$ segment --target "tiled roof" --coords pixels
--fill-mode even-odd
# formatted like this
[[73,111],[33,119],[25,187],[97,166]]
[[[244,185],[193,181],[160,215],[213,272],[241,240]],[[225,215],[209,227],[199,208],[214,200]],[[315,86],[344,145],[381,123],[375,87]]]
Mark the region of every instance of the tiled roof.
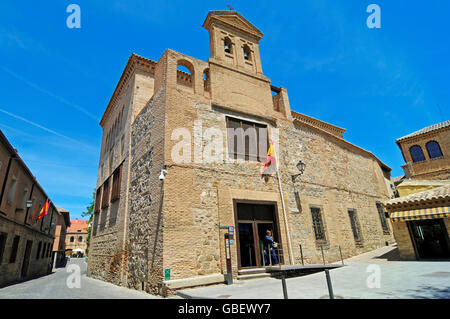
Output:
[[396,141],[399,141],[408,138],[416,136],[433,131],[439,129],[449,126],[450,126],[450,120],[447,120],[447,121],[432,125],[424,128],[402,137],[397,139]]
[[450,182],[449,184],[429,190],[417,193],[411,194],[410,195],[392,199],[383,203],[386,205],[396,205],[401,204],[416,203],[423,202],[431,200],[436,200],[448,198],[450,199]]
[[87,233],[88,229],[88,225],[89,225],[87,220],[82,220],[74,219],[76,220],[71,220],[71,225],[67,230],[67,232],[75,233],[79,231],[80,229],[81,233]]

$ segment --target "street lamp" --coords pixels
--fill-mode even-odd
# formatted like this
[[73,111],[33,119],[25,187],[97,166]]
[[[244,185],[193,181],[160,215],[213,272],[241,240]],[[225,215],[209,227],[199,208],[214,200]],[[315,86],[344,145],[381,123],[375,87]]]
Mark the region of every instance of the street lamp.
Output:
[[302,175],[305,169],[306,165],[306,164],[301,161],[300,159],[299,161],[296,165],[296,166],[299,171],[299,173],[294,175],[291,175],[292,181],[295,182],[295,180],[297,177]]
[[27,200],[26,203],[26,207],[29,208],[32,206],[32,200]]

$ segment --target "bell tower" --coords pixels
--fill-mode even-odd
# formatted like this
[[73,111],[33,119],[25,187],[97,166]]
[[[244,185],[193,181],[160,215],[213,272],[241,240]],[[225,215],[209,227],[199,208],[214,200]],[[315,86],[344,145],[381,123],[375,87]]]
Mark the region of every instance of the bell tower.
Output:
[[251,73],[255,73],[259,75],[263,75],[259,50],[259,42],[264,34],[238,13],[235,11],[210,11],[204,22],[203,27],[209,31],[210,39],[211,60],[227,66],[232,67]]

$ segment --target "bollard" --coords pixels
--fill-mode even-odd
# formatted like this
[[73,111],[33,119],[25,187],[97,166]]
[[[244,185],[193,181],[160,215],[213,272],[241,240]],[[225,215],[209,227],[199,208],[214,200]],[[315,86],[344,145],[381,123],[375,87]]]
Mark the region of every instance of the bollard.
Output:
[[269,263],[271,267],[272,265],[272,249],[269,245],[268,249],[269,257]]
[[288,299],[287,287],[286,285],[285,274],[286,273],[282,272],[282,284],[284,299]]
[[325,271],[327,283],[329,294],[330,299],[334,299],[334,295],[332,286],[331,279],[329,274],[329,270],[327,269],[325,269]]
[[344,264],[344,262],[342,254],[341,248],[339,245],[339,250],[342,263],[343,266]]
[[302,265],[304,265],[304,261],[302,249],[302,245],[300,243],[299,247],[300,245],[300,252]]

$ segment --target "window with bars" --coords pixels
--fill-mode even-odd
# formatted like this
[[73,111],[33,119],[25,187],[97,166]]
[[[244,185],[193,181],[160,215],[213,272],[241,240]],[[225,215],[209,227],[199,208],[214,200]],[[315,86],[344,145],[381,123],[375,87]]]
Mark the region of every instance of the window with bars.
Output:
[[109,178],[104,182],[103,186],[103,190],[102,203],[101,208],[105,208],[109,206],[109,196],[110,191],[109,186],[110,182],[110,178]]
[[312,225],[314,230],[315,236],[316,241],[320,243],[325,243],[327,239],[326,238],[325,229],[322,216],[321,208],[317,207],[311,207]]
[[226,118],[227,134],[228,157],[234,159],[242,159],[248,161],[253,161],[264,162],[266,158],[268,147],[269,149],[268,134],[268,130],[266,125],[229,117]]
[[114,172],[113,175],[112,191],[111,198],[111,202],[113,202],[119,199],[120,197],[121,184],[122,172],[122,165],[123,167],[122,163]]
[[382,226],[383,232],[388,233],[389,233],[389,228],[385,213],[383,207],[381,203],[377,202],[376,205],[378,212],[380,220]]
[[355,242],[357,243],[361,243],[362,241],[362,236],[360,226],[356,215],[356,211],[352,209],[349,209],[348,212],[349,217],[352,230]]

